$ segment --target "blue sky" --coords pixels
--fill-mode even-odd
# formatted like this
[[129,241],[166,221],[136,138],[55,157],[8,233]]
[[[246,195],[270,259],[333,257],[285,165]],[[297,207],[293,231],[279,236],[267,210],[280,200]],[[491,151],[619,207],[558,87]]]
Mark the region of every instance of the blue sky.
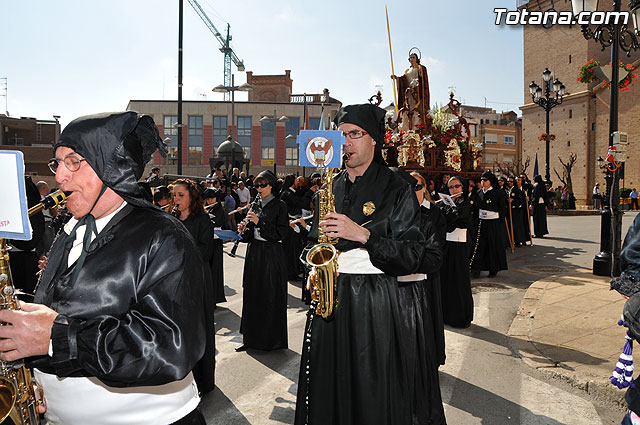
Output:
[[[63,125],[80,115],[125,109],[130,99],[177,99],[177,56],[178,0],[79,0],[45,1],[3,0],[1,10],[0,36],[3,42],[0,76],[8,79],[7,108],[11,115],[52,119],[52,115],[60,115]],[[280,74],[290,68],[294,93],[320,93],[324,87],[345,104],[365,102],[381,84],[385,105],[392,101],[391,68],[385,18],[385,2],[376,0],[310,1],[306,0],[230,1],[198,0],[219,31],[224,31],[229,21],[233,37],[232,45],[248,70],[258,74]],[[449,87],[455,87],[456,98],[468,104],[491,107],[497,110],[516,110],[523,100],[523,66],[522,29],[494,25],[493,7],[515,8],[515,0],[388,1],[395,71],[398,75],[406,68],[409,48],[416,46],[422,51],[422,63],[428,67],[432,102],[447,103]],[[185,100],[222,100],[222,95],[210,92],[213,87],[223,83],[223,57],[217,41],[189,4],[184,0],[184,43],[183,96]],[[245,74],[233,68],[238,85],[246,80]],[[5,98],[0,96],[0,112],[5,110]],[[238,93],[237,100],[246,99],[246,95]]]

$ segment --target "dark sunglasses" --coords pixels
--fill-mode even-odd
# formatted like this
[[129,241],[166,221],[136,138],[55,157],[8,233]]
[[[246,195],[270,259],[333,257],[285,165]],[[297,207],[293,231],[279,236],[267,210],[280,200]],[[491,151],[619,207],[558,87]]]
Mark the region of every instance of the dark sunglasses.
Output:
[[448,188],[451,189],[455,189],[460,188],[463,186],[460,184],[457,184],[453,185],[449,185]]
[[488,179],[486,178],[481,178],[481,181],[488,181]]
[[422,184],[416,184],[414,187],[414,191],[419,191],[423,189],[424,187],[424,185]]
[[255,186],[259,188],[265,188],[270,185],[267,183],[262,183],[260,184],[256,184]]

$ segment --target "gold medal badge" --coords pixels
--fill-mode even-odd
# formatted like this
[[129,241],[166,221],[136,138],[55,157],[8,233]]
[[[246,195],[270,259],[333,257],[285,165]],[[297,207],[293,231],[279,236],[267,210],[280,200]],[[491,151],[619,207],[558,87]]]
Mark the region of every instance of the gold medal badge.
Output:
[[369,216],[374,213],[375,209],[376,208],[374,203],[371,201],[367,201],[363,206],[363,212],[365,216]]

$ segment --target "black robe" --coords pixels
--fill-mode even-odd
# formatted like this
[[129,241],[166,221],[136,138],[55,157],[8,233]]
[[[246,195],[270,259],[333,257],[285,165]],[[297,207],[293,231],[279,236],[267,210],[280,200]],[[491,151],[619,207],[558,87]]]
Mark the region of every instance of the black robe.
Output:
[[[288,347],[287,324],[287,281],[284,252],[282,242],[289,228],[286,204],[279,199],[273,198],[267,204],[263,206],[259,214],[259,222],[255,226],[251,221],[242,237],[244,241],[249,242],[246,253],[243,276],[243,305],[240,331],[243,335],[243,342],[246,347],[263,350],[274,350]],[[260,237],[267,241],[258,240],[254,235],[254,228],[258,229]]]
[[544,183],[535,183],[531,200],[531,205],[533,208],[533,219],[534,233],[535,237],[542,237],[548,233],[546,213],[547,198],[547,192]]
[[510,231],[513,229],[513,234],[514,244],[517,246],[525,243],[529,240],[528,235],[528,231],[524,226],[527,218],[522,216],[527,212],[523,209],[527,207],[525,197],[521,190],[514,186],[506,191],[508,197],[511,201],[510,205],[511,209],[511,215],[509,215],[508,209],[506,218]]
[[214,322],[215,290],[210,266],[214,250],[213,225],[208,216],[204,211],[199,213],[190,215],[181,223],[185,226],[196,243],[199,252],[205,266],[205,273],[204,296],[206,324],[206,345],[205,352],[203,356],[194,368],[194,377],[198,385],[199,391],[203,394],[210,392],[215,388],[214,371],[215,373],[215,331]]
[[506,208],[503,197],[500,193],[499,189],[492,188],[483,194],[479,193],[480,202],[477,209],[495,212],[499,214],[499,218],[489,219],[480,219],[478,228],[479,236],[475,250],[475,255],[473,261],[472,268],[478,270],[487,270],[492,274],[496,273],[501,270],[508,270],[507,265],[505,247],[505,225],[504,219]]
[[440,272],[441,276],[443,318],[445,324],[459,328],[467,328],[473,320],[474,307],[469,272],[469,242],[477,242],[470,239],[471,234],[469,230],[472,226],[472,219],[471,215],[472,205],[468,199],[456,200],[457,209],[448,209],[446,216],[447,221],[446,228],[447,232],[452,232],[459,228],[466,232],[467,242],[446,241],[444,251],[444,261]]
[[[223,239],[213,238],[213,253],[210,261],[210,265],[212,276],[215,303],[227,302],[224,291],[224,267],[223,244]],[[230,230],[229,220],[225,211],[221,203],[219,201],[209,212],[209,216],[215,228],[219,228],[223,230]]]
[[[283,241],[283,245],[285,252],[288,280],[300,280],[299,276],[302,272],[302,265],[299,259],[304,246],[301,233],[295,231],[293,228],[290,227]],[[311,198],[308,196],[299,196],[290,188],[282,191],[280,198],[287,206],[287,211],[290,219],[299,218],[302,208],[308,209]]]
[[205,348],[204,268],[193,239],[178,220],[168,214],[153,208],[139,208],[128,205],[116,214],[90,245],[88,255],[73,287],[69,287],[69,275],[76,267],[65,268],[64,247],[68,235],[63,231],[53,246],[34,301],[50,307],[59,313],[52,330],[53,355],[34,358],[31,364],[44,372],[64,377],[94,376],[107,385],[115,387],[131,387],[159,385],[183,379],[203,355]]
[[[375,162],[361,176],[350,182],[345,170],[336,176],[333,183],[336,211],[346,215],[358,224],[365,224],[371,233],[366,244],[340,239],[335,248],[342,252],[358,248],[366,248],[372,264],[385,274],[362,274],[340,273],[337,280],[338,303],[332,318],[327,320],[315,315],[312,308],[308,315],[303,346],[296,407],[295,424],[332,425],[367,424],[389,425],[394,424],[410,424],[410,396],[403,359],[397,283],[395,276],[415,273],[420,263],[424,238],[419,229],[419,208],[413,191],[405,181],[387,168]],[[317,240],[317,217],[310,235],[311,240]]]
[[413,282],[398,282],[399,290],[399,307],[402,331],[401,336],[405,348],[403,352],[410,394],[412,424],[446,424],[439,385],[438,367],[444,363],[445,354],[444,339],[444,327],[442,313],[440,284],[438,272],[442,263],[442,253],[445,237],[446,222],[444,216],[438,207],[431,203],[428,208],[423,204],[420,208],[420,226],[425,239],[424,250],[420,266],[416,272],[427,274],[427,279]]

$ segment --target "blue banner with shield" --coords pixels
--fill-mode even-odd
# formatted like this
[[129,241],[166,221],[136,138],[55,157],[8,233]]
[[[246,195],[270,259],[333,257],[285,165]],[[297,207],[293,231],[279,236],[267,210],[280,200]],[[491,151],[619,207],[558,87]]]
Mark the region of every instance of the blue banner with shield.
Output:
[[299,149],[299,166],[312,167],[324,166],[330,168],[341,168],[342,148],[345,142],[345,138],[341,131],[307,130],[302,130],[297,138]]

